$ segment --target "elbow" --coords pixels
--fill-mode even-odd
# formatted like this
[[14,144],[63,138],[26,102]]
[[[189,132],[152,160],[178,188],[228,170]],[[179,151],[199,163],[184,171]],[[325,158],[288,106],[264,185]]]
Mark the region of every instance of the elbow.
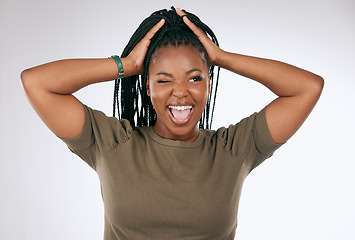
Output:
[[319,88],[322,90],[324,86],[324,80],[321,76],[317,75],[314,75],[314,79],[315,83],[318,87]]
[[23,88],[26,90],[27,90],[31,81],[31,71],[30,69],[26,69],[21,72],[21,76],[20,76]]
[[314,74],[309,80],[307,86],[306,84],[307,88],[306,87],[308,94],[309,95],[316,97],[318,99],[320,96],[323,90],[324,86],[324,80],[323,78],[319,76]]
[[22,85],[26,93],[30,92],[29,91],[34,89],[38,84],[35,83],[38,82],[38,77],[36,77],[34,71],[31,69],[26,69],[21,72],[21,79]]
[[324,79],[320,76],[316,75],[314,81],[313,79],[314,83],[314,92],[318,94],[319,96],[322,92],[324,87]]

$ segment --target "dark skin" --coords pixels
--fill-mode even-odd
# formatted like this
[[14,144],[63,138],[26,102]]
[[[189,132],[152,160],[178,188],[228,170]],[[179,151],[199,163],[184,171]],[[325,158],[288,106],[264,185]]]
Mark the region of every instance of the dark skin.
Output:
[[[164,138],[183,141],[194,141],[199,134],[198,122],[206,105],[209,92],[209,78],[207,61],[202,60],[201,55],[197,49],[190,46],[181,46],[179,47],[169,46],[157,50],[152,59],[149,68],[149,80],[147,83],[148,94],[151,98],[152,103],[157,114],[157,120],[153,128],[156,133]],[[190,113],[186,119],[182,121],[175,120],[169,109],[169,106],[191,106]]]
[[[242,55],[225,51],[216,46],[210,39],[185,16],[183,20],[201,41],[208,53],[210,63],[238,74],[245,76],[262,84],[275,93],[278,97],[266,106],[266,120],[273,140],[277,143],[284,143],[296,132],[311,112],[321,94],[324,82],[322,78],[309,72],[282,62]],[[71,94],[90,84],[112,80],[116,78],[118,73],[116,64],[113,59],[72,59],[53,62],[26,70],[21,75],[24,88],[33,107],[45,124],[58,136],[64,138],[73,138],[79,135],[84,125],[84,110],[82,104]],[[157,123],[153,128],[159,136],[175,140],[194,141],[198,135],[197,116],[201,117],[200,110],[203,106],[197,103],[205,101],[206,89],[201,87],[198,94],[192,94],[187,70],[196,64],[203,62],[198,54],[194,57],[190,55],[191,66],[178,72],[175,63],[156,71],[162,71],[169,74],[170,79],[174,80],[170,87],[160,87],[150,80],[155,80],[156,74],[150,72],[148,87],[152,101],[157,113]],[[151,39],[164,23],[164,19],[148,32],[132,51],[128,57],[121,59],[126,77],[143,73],[143,62]],[[172,125],[167,115],[167,105],[185,98],[190,105],[196,104],[195,114],[187,124]],[[151,63],[150,70],[155,71],[155,66],[163,67],[163,65]],[[173,50],[161,49],[163,56]],[[183,16],[184,12],[176,8],[178,15]],[[159,62],[159,53],[154,61]],[[204,72],[201,66],[196,68]],[[168,56],[164,58],[165,60],[169,60]]]
[[[21,75],[22,83],[29,101],[38,115],[50,130],[59,137],[64,138],[75,138],[80,134],[84,125],[85,117],[85,113],[82,103],[75,97],[72,94],[82,88],[91,84],[114,80],[118,74],[118,69],[116,63],[113,59],[103,58],[101,59],[69,59],[52,62],[28,69],[23,71]],[[126,77],[141,74],[143,73],[143,62],[151,39],[154,35],[165,22],[162,20],[154,26],[136,46],[126,58],[121,58]]]
[[266,106],[266,119],[272,139],[277,143],[284,143],[296,132],[306,119],[317,102],[323,89],[324,81],[321,77],[312,73],[285,63],[277,61],[242,55],[225,51],[216,46],[207,36],[186,17],[183,11],[177,8],[178,15],[183,16],[184,23],[192,30],[202,43],[208,52],[210,63],[238,74],[254,80],[264,85],[278,96],[276,99]]

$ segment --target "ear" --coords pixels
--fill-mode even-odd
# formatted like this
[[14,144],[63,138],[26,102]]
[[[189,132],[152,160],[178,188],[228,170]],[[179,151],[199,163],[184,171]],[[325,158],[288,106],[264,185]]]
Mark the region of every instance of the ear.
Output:
[[149,82],[149,78],[147,76],[146,86],[147,94],[150,98],[150,91]]

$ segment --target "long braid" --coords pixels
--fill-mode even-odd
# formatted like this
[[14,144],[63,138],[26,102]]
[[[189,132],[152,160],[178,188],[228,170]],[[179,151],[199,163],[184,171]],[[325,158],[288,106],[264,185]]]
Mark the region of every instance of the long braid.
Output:
[[[152,14],[141,23],[130,39],[123,51],[121,57],[127,57],[132,50],[153,26],[154,26],[164,17],[165,23],[153,37],[147,51],[144,63],[144,75],[127,77],[121,80],[116,78],[114,89],[113,114],[115,116],[117,106],[118,117],[129,120],[132,126],[154,126],[156,119],[156,113],[147,94],[146,83],[149,72],[149,65],[152,55],[158,48],[170,45],[177,47],[183,45],[189,45],[198,49],[203,55],[209,66],[208,72],[210,76],[211,85],[206,107],[201,117],[199,124],[199,128],[211,128],[216,97],[220,68],[218,67],[216,79],[213,66],[208,63],[208,54],[202,44],[189,28],[185,24],[182,17],[177,14],[173,6],[169,11],[165,9],[157,11]],[[190,21],[205,32],[218,47],[219,45],[217,39],[213,31],[194,14],[185,11],[186,14]]]

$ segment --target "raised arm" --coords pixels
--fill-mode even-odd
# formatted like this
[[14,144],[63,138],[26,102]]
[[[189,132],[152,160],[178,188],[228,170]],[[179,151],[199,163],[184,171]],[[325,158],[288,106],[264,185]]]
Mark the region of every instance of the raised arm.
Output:
[[[112,80],[116,78],[118,74],[118,69],[114,60],[106,58],[104,59],[72,59],[56,61],[25,70],[21,74],[22,83],[29,101],[41,119],[54,134],[62,138],[73,138],[79,135],[83,127],[85,119],[84,109],[79,100],[75,98],[72,94],[78,90],[90,84]],[[124,71],[126,77],[143,73],[143,61],[151,39],[154,35],[164,23],[163,19],[149,31],[139,44],[137,44],[128,57],[121,59]]]
[[271,136],[276,143],[284,143],[294,134],[306,119],[315,105],[321,94],[324,82],[322,78],[314,74],[309,72],[282,62],[230,53],[223,51],[219,56],[216,64],[224,68],[259,82],[268,88],[279,97],[266,106],[266,117]]
[[[205,47],[208,53],[210,63],[226,69],[259,82],[268,88],[278,96],[275,100],[266,106],[266,117],[271,136],[276,143],[284,143],[295,133],[309,115],[319,98],[323,88],[324,82],[321,77],[309,72],[282,62],[237,54],[224,51],[218,47],[197,27],[185,16],[184,21],[196,35]],[[180,16],[184,16],[184,12],[177,8],[177,12]]]

